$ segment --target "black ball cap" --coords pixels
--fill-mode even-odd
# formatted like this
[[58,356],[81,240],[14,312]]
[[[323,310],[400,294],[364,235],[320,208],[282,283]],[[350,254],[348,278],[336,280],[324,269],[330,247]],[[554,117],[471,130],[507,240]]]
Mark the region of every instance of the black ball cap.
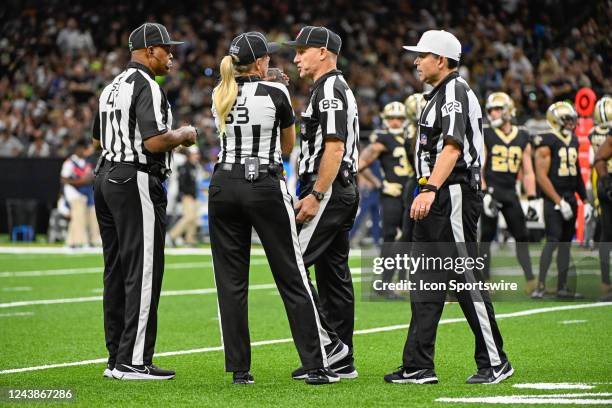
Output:
[[300,31],[294,41],[284,42],[285,45],[293,47],[324,47],[335,54],[339,54],[342,45],[342,41],[339,35],[325,27],[305,26]]
[[229,50],[229,54],[235,57],[238,65],[247,65],[254,62],[258,58],[277,52],[279,48],[279,44],[272,42],[268,42],[263,33],[253,31],[251,32],[243,33],[234,38],[231,43]]
[[179,45],[185,43],[180,41],[172,41],[168,32],[164,25],[156,23],[144,23],[133,31],[130,35],[128,41],[130,51],[156,45]]

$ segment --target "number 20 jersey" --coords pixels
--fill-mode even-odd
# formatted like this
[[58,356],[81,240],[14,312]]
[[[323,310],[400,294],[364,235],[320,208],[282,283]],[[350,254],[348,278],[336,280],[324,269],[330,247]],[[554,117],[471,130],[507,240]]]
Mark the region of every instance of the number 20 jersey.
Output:
[[514,191],[516,183],[517,176],[522,164],[523,153],[529,142],[529,135],[525,129],[516,126],[512,126],[511,133],[506,134],[500,129],[484,125],[483,128],[484,140],[486,148],[486,157],[484,173],[486,184],[496,189],[501,189]]

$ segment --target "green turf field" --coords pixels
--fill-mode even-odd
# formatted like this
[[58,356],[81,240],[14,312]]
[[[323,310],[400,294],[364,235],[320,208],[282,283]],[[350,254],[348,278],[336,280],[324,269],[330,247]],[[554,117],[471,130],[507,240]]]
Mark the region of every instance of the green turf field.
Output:
[[[537,395],[541,402],[576,401],[612,404],[612,304],[581,303],[587,306],[575,309],[580,303],[538,302],[497,302],[496,307],[507,353],[517,373],[507,382],[491,386],[467,386],[463,381],[476,370],[473,360],[473,337],[466,323],[455,318],[463,317],[458,304],[447,305],[438,334],[436,361],[441,384],[430,386],[384,384],[382,376],[401,364],[401,353],[407,329],[393,326],[408,324],[410,316],[409,304],[402,302],[368,302],[361,299],[359,282],[355,284],[357,294],[355,352],[359,378],[316,388],[291,379],[290,372],[299,365],[297,353],[289,339],[290,335],[283,307],[264,258],[254,255],[250,282],[249,309],[252,342],[266,342],[253,348],[253,373],[257,383],[251,386],[234,386],[224,370],[210,257],[205,255],[171,255],[166,258],[167,265],[159,311],[159,325],[156,364],[177,370],[176,380],[164,382],[126,382],[102,378],[103,362],[44,369],[39,367],[105,358],[101,295],[101,255],[73,254],[0,254],[0,388],[73,389],[76,394],[75,404],[84,406],[177,405],[204,406],[408,406],[412,407],[453,406],[452,402],[437,401],[441,398],[494,397]],[[582,383],[581,389],[546,390],[514,387],[526,383]],[[481,400],[459,404],[468,407],[484,406]],[[360,264],[360,258],[353,258],[350,264],[357,269]],[[11,370],[33,367],[38,369],[21,372]]]

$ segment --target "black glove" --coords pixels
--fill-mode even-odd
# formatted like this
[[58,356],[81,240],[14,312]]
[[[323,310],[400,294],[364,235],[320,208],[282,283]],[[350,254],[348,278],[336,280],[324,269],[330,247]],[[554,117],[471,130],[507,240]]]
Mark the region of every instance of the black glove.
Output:
[[535,204],[534,201],[538,198],[534,196],[529,196],[528,199],[529,202],[526,215],[526,220],[529,221],[537,221],[539,217],[537,212],[535,208]]
[[608,202],[612,201],[612,176],[608,175],[603,176],[598,179],[597,190],[598,188],[598,196],[600,201],[608,201]]

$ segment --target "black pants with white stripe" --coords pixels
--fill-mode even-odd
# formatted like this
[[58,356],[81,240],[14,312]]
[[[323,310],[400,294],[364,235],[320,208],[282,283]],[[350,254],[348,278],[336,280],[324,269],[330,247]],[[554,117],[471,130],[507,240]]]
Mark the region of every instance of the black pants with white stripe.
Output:
[[[352,360],[353,346],[354,316],[354,293],[350,269],[348,264],[350,247],[349,240],[349,233],[353,226],[359,205],[359,194],[355,182],[345,186],[336,178],[321,203],[317,215],[309,222],[301,225],[299,231],[299,239],[305,265],[308,268],[314,264],[318,292],[323,313],[327,322],[349,348],[349,359]],[[314,185],[314,181],[307,183],[300,184],[300,199],[310,194]]]
[[[478,255],[476,244],[478,219],[482,209],[482,199],[478,192],[463,184],[454,184],[440,189],[428,215],[422,220],[415,222],[413,241],[413,256],[452,257],[456,259],[470,257],[475,259]],[[412,316],[403,353],[403,366],[412,369],[433,369],[435,342],[438,324],[444,307],[446,290],[433,291],[433,290],[412,293],[411,302]],[[456,296],[475,337],[475,359],[479,369],[498,365],[507,361],[503,348],[503,340],[497,325],[492,304],[486,290],[457,291]],[[472,283],[481,280],[478,269],[464,268],[461,274],[453,271],[442,272],[433,268],[420,270],[413,277],[426,282],[447,282],[451,279],[464,283],[468,282]]]
[[157,331],[157,313],[164,267],[164,244],[166,225],[166,195],[161,179],[138,170],[132,165],[106,162],[95,179],[95,208],[103,245],[104,263],[104,287],[103,302],[105,335],[110,363],[137,365],[147,365],[152,363]]
[[248,286],[252,227],[257,232],[266,253],[274,279],[284,304],[293,338],[304,369],[310,369],[328,366],[324,346],[338,340],[338,336],[329,329],[318,313],[316,303],[316,293],[311,289],[310,280],[301,256],[292,200],[284,180],[275,175],[260,173],[259,178],[252,182],[244,180],[244,166],[234,165],[232,170],[224,170],[218,167],[213,174],[209,190],[209,220],[211,244],[225,354],[225,367],[228,372],[249,371],[251,364],[250,338],[248,324]]

